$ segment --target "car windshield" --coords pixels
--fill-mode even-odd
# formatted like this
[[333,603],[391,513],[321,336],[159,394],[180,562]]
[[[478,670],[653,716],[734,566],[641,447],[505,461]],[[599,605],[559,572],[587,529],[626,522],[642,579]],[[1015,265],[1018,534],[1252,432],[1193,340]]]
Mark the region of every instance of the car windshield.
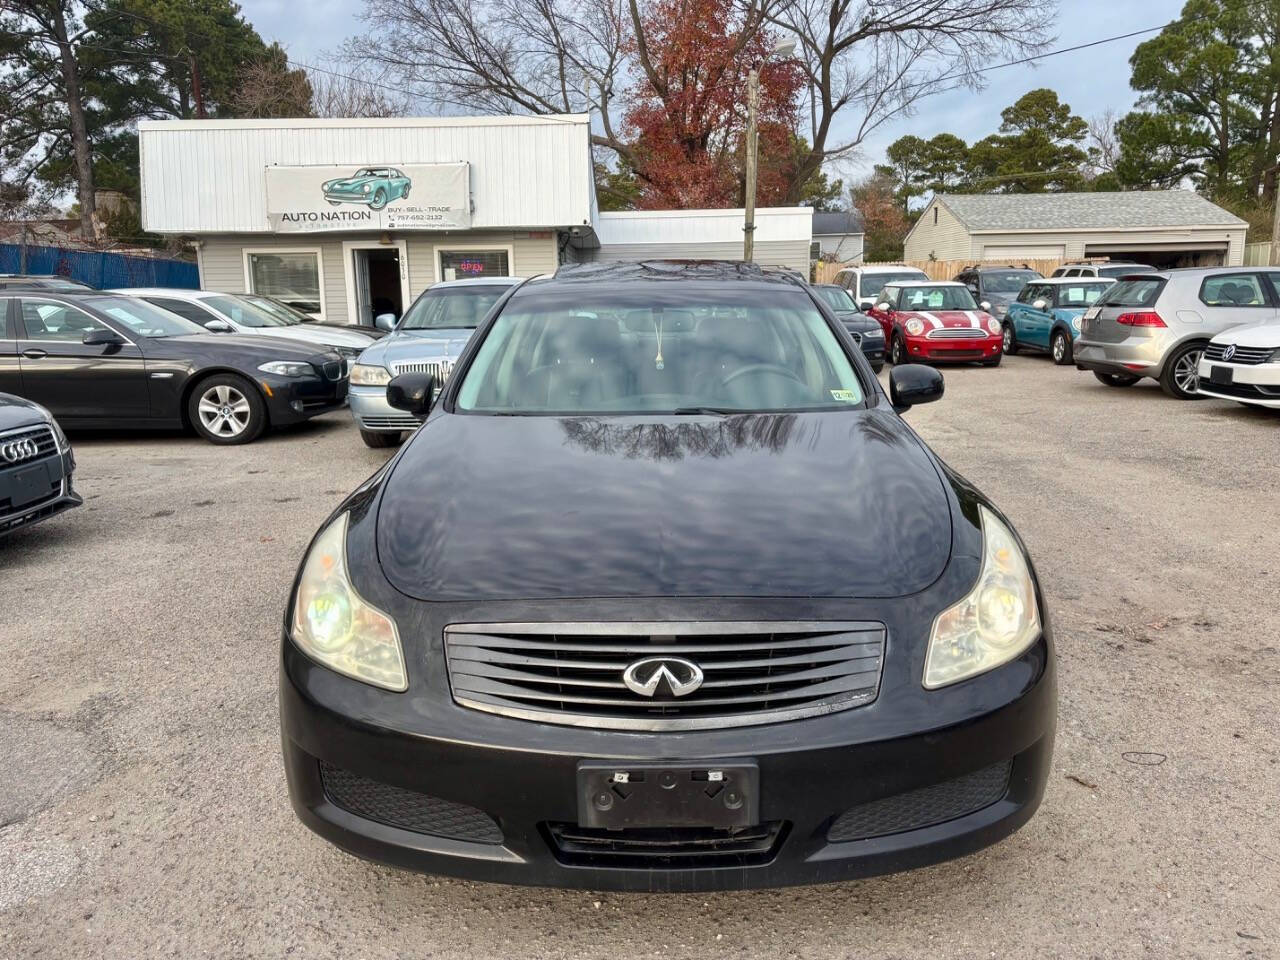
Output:
[[984,293],[1018,293],[1028,281],[1040,278],[1040,274],[1032,270],[1014,270],[1012,271],[984,271],[981,275],[981,287]]
[[123,297],[85,297],[82,302],[126,327],[130,333],[141,337],[158,338],[209,333],[204,328],[188,320],[135,298]]
[[301,323],[312,322],[312,318],[288,305],[268,298],[255,295],[247,295],[241,298],[271,315],[290,325]]
[[412,330],[419,329],[444,329],[475,328],[496,302],[510,287],[504,286],[469,285],[458,287],[444,287],[428,291],[413,304],[403,318],[398,329]]
[[550,415],[648,413],[677,414],[845,409],[861,403],[865,394],[851,363],[822,315],[803,291],[722,285],[642,283],[588,291],[563,286],[513,297],[495,321],[460,386],[457,402],[459,410],[497,414]]
[[1115,278],[1127,275],[1148,272],[1155,269],[1147,265],[1139,264],[1124,264],[1122,265],[1114,265],[1099,267],[1097,272],[1099,276],[1106,277]]
[[1089,307],[1113,284],[1109,283],[1101,283],[1074,282],[1072,283],[1059,285],[1058,306],[1064,308]]
[[241,326],[253,328],[276,327],[295,325],[301,322],[295,319],[278,316],[249,301],[239,297],[228,295],[203,297],[200,301]]
[[901,296],[898,302],[898,310],[974,310],[978,307],[967,287],[956,285],[911,286],[902,288]]
[[819,286],[814,288],[819,297],[833,310],[847,312],[858,310],[847,290],[842,288],[830,286]]
[[868,296],[878,293],[888,284],[900,281],[923,280],[928,278],[919,270],[905,270],[901,272],[877,272],[862,275],[860,279],[860,287],[862,296]]
[[1148,307],[1154,304],[1165,281],[1158,277],[1121,280],[1109,286],[1099,298],[1097,302],[1104,305],[1128,307]]

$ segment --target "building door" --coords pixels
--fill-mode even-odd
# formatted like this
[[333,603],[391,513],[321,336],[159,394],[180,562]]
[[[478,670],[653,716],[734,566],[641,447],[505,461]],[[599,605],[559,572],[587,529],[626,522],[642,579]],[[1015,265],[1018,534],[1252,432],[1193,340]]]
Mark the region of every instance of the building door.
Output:
[[389,245],[374,241],[343,243],[348,307],[348,322],[369,325],[381,314],[392,314],[397,321],[409,303],[407,256],[405,241],[399,240]]

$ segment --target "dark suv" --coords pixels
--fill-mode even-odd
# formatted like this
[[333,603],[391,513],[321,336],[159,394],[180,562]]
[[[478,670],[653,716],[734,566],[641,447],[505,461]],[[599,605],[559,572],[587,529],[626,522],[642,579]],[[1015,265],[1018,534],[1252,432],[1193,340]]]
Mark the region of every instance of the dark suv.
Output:
[[479,326],[435,403],[430,373],[402,373],[387,384],[388,402],[426,421],[395,457],[332,512],[306,550],[284,616],[279,685],[284,762],[293,809],[308,826],[347,851],[398,866],[503,882],[646,891],[738,888],[835,880],[914,867],[989,846],[1027,822],[1039,804],[1050,766],[1056,710],[1053,651],[1044,601],[1023,544],[993,504],[938,459],[899,416],[912,404],[941,397],[942,374],[919,364],[894,367],[887,396],[858,350],[803,282],[739,264],[661,264],[573,268],[508,291]]
[[1003,322],[1009,306],[1028,282],[1043,277],[1039,272],[1026,266],[980,264],[965,268],[953,279],[966,285],[982,309]]

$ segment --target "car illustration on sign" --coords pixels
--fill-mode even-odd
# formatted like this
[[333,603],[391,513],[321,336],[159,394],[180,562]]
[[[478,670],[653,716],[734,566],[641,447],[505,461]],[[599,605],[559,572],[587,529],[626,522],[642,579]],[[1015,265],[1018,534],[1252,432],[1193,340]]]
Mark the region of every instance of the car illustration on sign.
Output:
[[331,180],[322,183],[322,189],[325,199],[332,205],[343,203],[354,203],[367,204],[371,209],[380,210],[389,202],[398,198],[408,198],[412,181],[398,169],[389,167],[367,167],[358,169],[351,177]]

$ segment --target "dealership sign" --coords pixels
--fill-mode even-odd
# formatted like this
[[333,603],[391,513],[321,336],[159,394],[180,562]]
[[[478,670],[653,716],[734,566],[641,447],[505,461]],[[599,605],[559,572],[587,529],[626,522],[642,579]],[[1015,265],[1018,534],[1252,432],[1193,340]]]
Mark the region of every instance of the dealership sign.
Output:
[[449,230],[470,228],[471,219],[468,163],[440,164],[339,166],[271,166],[266,168],[267,213],[273,230],[283,233],[364,230]]

